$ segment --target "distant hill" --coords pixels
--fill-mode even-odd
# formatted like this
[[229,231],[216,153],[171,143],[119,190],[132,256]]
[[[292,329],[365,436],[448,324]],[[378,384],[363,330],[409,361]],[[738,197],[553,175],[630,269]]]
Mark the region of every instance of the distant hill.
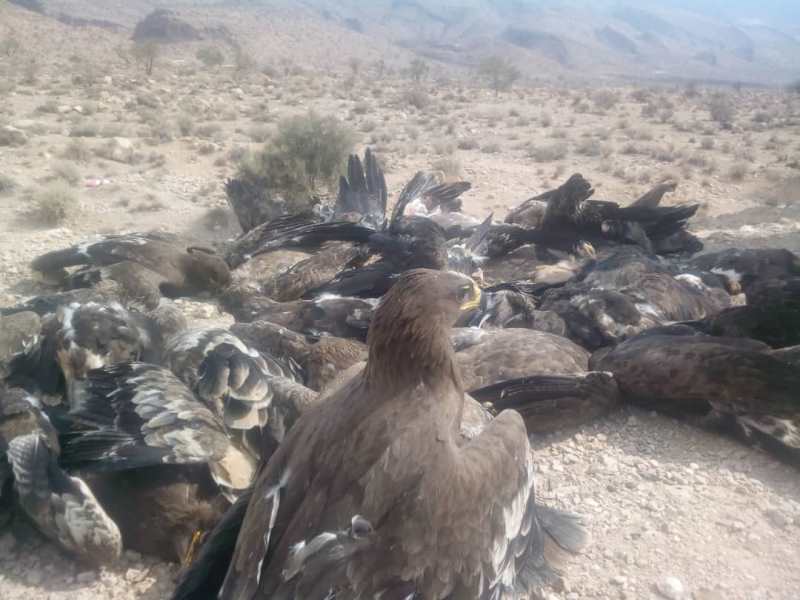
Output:
[[[501,53],[513,58],[528,77],[542,79],[613,81],[630,79],[676,81],[690,79],[780,85],[800,78],[800,3],[777,0],[671,0],[667,2],[651,0],[230,0],[224,2],[177,0],[165,3],[154,0],[45,0],[49,13],[61,12],[84,18],[122,20],[130,27],[153,8],[167,6],[202,19],[204,27],[215,20],[244,35],[258,36],[256,23],[280,22],[281,41],[294,52],[303,44],[310,45],[306,60],[330,66],[339,53],[314,52],[315,38],[308,36],[308,27],[342,40],[342,46],[352,43],[356,46],[341,54],[342,60],[353,53],[392,55],[391,46],[402,50],[401,58],[409,51],[458,67],[468,67],[488,53]],[[275,44],[275,40],[263,39],[259,44]]]

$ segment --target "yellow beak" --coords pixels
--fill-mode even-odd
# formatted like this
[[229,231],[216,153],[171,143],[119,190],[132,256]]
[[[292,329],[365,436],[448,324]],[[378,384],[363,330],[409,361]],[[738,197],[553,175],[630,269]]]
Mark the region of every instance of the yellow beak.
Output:
[[480,305],[482,293],[480,288],[476,282],[472,279],[472,292],[469,298],[461,304],[460,308],[461,312],[468,312],[477,309]]

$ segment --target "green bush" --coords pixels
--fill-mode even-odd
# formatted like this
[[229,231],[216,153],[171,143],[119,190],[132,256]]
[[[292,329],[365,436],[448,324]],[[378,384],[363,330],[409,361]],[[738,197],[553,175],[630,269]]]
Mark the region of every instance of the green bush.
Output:
[[199,49],[196,54],[197,59],[201,61],[206,67],[216,67],[224,63],[225,59],[225,56],[221,50],[213,46],[206,46]]
[[268,189],[283,194],[289,199],[293,197],[307,199],[324,187],[332,189],[355,143],[355,134],[333,117],[321,117],[312,112],[306,115],[289,118],[278,123],[277,130],[273,138],[262,151],[244,159],[239,168],[239,177],[256,181],[263,180]]
[[478,77],[495,92],[495,96],[499,95],[499,91],[504,91],[510,89],[513,84],[521,75],[519,69],[508,59],[498,56],[490,56],[485,58],[479,63],[477,71]]

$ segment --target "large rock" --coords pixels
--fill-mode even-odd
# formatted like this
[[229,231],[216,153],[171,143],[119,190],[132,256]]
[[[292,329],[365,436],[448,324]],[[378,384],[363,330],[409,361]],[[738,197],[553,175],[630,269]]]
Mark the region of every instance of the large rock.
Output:
[[104,155],[106,159],[117,161],[117,162],[128,163],[132,162],[134,151],[134,146],[132,141],[126,138],[118,137],[109,141],[105,149]]

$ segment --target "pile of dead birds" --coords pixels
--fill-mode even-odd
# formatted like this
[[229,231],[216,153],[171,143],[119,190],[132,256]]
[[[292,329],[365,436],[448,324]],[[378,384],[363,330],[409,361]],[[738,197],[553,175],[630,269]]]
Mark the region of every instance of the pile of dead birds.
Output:
[[[521,203],[501,223],[462,214],[460,197],[471,189],[467,182],[443,183],[435,174],[419,173],[405,186],[389,212],[386,182],[376,159],[368,150],[364,159],[352,156],[335,204],[262,223],[264,197],[234,181],[228,184],[229,198],[245,232],[221,249],[202,248],[162,232],[110,236],[39,256],[31,266],[54,290],[0,313],[0,526],[22,517],[80,561],[111,562],[126,548],[185,564],[174,598],[518,598],[537,593],[560,577],[544,554],[550,545],[575,554],[587,543],[580,519],[536,502],[529,435],[576,427],[628,402],[685,419],[800,464],[800,258],[785,250],[728,250],[708,255],[687,228],[698,204],[661,204],[676,184],[666,181],[627,206],[594,199],[591,183],[576,173],[558,188]],[[214,300],[237,321],[231,328],[192,328],[171,298],[199,295]]]

